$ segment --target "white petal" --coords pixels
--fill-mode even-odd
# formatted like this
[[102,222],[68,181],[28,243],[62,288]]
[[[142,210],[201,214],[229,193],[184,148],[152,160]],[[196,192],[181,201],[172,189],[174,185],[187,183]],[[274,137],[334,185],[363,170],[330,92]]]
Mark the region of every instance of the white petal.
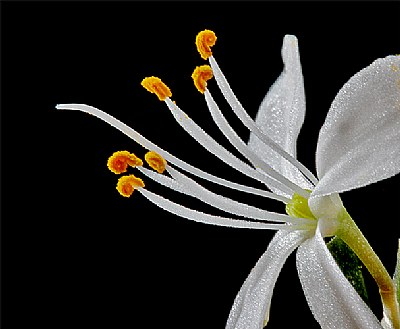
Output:
[[266,318],[267,322],[269,318],[269,312],[273,291],[276,281],[281,269],[287,258],[299,244],[306,239],[307,232],[294,232],[278,231],[268,246],[267,250],[261,257],[242,286],[235,300],[227,322],[226,329],[258,329],[263,328],[263,323]]
[[394,329],[394,328],[391,322],[386,315],[385,313],[382,320],[381,319],[381,324],[383,328],[384,329]]
[[389,56],[383,59],[376,60],[372,64],[355,75],[346,83],[335,98],[319,135],[316,158],[317,170],[320,181],[314,192],[315,195],[323,195],[345,191],[373,183],[397,174],[400,170],[400,56]]
[[[256,122],[263,132],[292,156],[296,158],[296,144],[297,138],[304,120],[305,112],[305,98],[303,78],[298,48],[297,37],[290,35],[286,35],[283,41],[282,56],[285,66],[283,72],[270,89],[261,104],[256,117]],[[298,185],[304,188],[311,189],[312,186],[304,178],[297,168],[296,168],[286,160],[279,156],[261,141],[253,132],[250,136],[249,145],[266,163],[270,164],[273,168]]]
[[302,244],[297,251],[297,265],[299,276],[307,301],[314,316],[320,325],[322,329],[372,329],[377,328],[382,329],[378,320],[361,298],[342,273],[326,246],[324,241],[318,229],[317,230],[315,236]]
[[216,61],[214,57],[210,55],[209,62],[220,90],[235,114],[244,125],[247,128],[264,143],[265,147],[271,148],[275,152],[274,156],[277,157],[281,156],[296,167],[315,185],[318,181],[312,173],[294,157],[291,155],[278,144],[269,136],[265,134],[245,110],[231,89],[229,84]]

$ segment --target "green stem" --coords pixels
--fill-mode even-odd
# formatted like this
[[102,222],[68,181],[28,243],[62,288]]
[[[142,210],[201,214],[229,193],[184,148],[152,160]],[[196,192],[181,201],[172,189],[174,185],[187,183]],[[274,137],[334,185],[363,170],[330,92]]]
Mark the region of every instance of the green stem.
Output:
[[399,307],[396,296],[396,291],[394,282],[366,239],[348,213],[345,210],[341,219],[341,223],[336,235],[342,239],[355,253],[365,266],[377,284],[379,289],[384,310],[384,312],[391,321],[394,329],[400,329],[400,320]]

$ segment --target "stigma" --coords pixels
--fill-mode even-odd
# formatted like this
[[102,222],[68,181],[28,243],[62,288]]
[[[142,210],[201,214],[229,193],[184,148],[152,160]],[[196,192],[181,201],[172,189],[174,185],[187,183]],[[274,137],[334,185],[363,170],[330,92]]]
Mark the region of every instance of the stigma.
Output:
[[169,88],[164,84],[160,78],[152,76],[153,77],[147,77],[142,80],[141,85],[148,91],[157,95],[160,101],[164,101],[167,97],[171,97],[173,95],[172,94]]
[[127,176],[123,176],[119,178],[117,185],[117,189],[120,194],[125,197],[130,197],[134,191],[136,189],[141,188],[145,186],[143,180],[133,175],[129,175]]
[[208,65],[204,65],[196,67],[191,77],[192,77],[193,80],[196,88],[197,88],[199,92],[204,93],[207,86],[207,81],[211,79],[213,77],[213,73],[211,67]]
[[214,32],[210,30],[204,30],[200,32],[199,32],[196,37],[196,46],[198,51],[203,59],[208,59],[212,54],[211,47],[215,45],[217,38]]

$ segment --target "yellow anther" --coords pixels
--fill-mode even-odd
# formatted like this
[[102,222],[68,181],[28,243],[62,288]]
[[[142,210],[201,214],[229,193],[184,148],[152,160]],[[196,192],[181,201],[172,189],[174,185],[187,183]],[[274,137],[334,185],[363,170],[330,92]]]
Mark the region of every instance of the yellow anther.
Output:
[[125,197],[130,197],[134,191],[136,189],[145,186],[143,181],[139,178],[138,178],[133,175],[128,175],[130,176],[123,176],[119,178],[117,185],[117,189],[120,194]]
[[153,76],[151,77],[147,77],[142,80],[141,85],[147,90],[152,93],[155,93],[161,101],[165,100],[165,98],[173,96],[170,90],[159,78]]
[[109,158],[107,164],[107,168],[108,166],[109,170],[116,174],[120,174],[126,172],[127,170],[128,165],[134,167],[138,166],[142,166],[143,164],[142,160],[134,155],[135,154],[130,153],[127,151],[117,151],[112,154]]
[[213,73],[211,67],[208,65],[204,65],[196,67],[192,75],[192,78],[197,89],[202,93],[204,93],[207,85],[207,81],[213,77]]
[[150,151],[145,154],[145,159],[146,161],[152,169],[156,170],[159,173],[163,173],[167,164],[166,160],[160,155],[157,153],[153,151]]
[[212,54],[211,47],[215,45],[217,38],[214,32],[210,30],[205,30],[200,32],[199,32],[196,37],[196,42],[197,49],[203,59],[208,59]]

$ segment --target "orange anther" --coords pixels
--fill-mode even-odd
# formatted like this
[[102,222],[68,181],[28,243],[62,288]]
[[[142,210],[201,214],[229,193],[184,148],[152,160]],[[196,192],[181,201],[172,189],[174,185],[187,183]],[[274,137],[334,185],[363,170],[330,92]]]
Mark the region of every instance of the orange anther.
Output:
[[170,90],[159,78],[153,76],[151,77],[147,77],[142,80],[141,85],[147,90],[152,93],[155,93],[161,101],[165,100],[165,98],[173,96]]
[[145,186],[143,181],[139,178],[138,178],[133,175],[128,175],[130,176],[123,176],[119,178],[117,185],[117,189],[120,194],[125,197],[130,197],[134,191],[136,189]]
[[127,171],[127,169],[128,165],[133,167],[138,166],[142,166],[143,164],[142,160],[134,155],[135,154],[130,153],[127,151],[117,151],[112,154],[109,158],[107,164],[107,168],[108,166],[109,170],[116,174],[120,174]]
[[165,159],[160,155],[157,153],[153,151],[150,151],[145,154],[145,160],[149,165],[151,168],[155,170],[159,173],[163,173],[165,169],[167,163]]
[[210,30],[205,30],[200,32],[199,32],[196,37],[196,43],[197,49],[203,59],[208,59],[212,54],[211,47],[214,46],[217,38],[214,32]]
[[207,85],[207,81],[213,77],[213,73],[211,67],[208,65],[204,65],[196,67],[192,75],[192,78],[197,89],[202,93],[204,93]]

